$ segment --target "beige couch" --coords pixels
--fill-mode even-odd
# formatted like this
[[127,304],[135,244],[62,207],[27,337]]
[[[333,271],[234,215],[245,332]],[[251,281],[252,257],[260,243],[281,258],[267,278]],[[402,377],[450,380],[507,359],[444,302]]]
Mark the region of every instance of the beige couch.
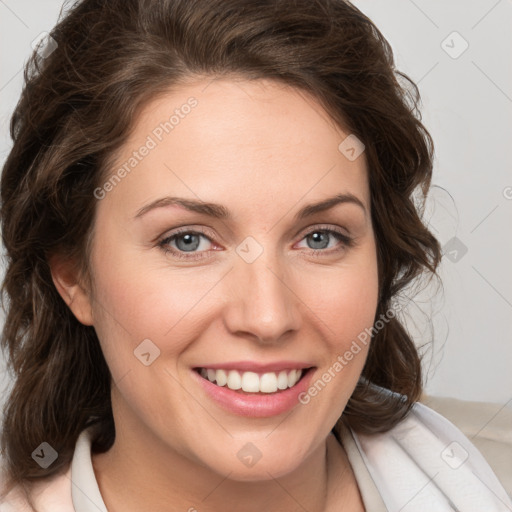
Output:
[[508,494],[512,497],[512,400],[504,405],[481,402],[464,401],[452,398],[437,397],[424,395],[420,401],[448,419],[460,429],[480,451],[492,468]]

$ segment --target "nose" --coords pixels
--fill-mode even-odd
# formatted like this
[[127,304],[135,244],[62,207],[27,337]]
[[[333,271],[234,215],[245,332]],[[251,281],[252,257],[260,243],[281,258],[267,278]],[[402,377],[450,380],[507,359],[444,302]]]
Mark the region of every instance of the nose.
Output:
[[230,274],[229,291],[230,296],[227,302],[225,313],[226,326],[233,335],[249,337],[265,344],[274,344],[280,341],[283,337],[300,328],[301,319],[299,310],[300,300],[293,289],[294,285],[285,265],[276,258],[270,258],[264,250],[262,255],[250,264],[241,258],[235,263],[235,267]]

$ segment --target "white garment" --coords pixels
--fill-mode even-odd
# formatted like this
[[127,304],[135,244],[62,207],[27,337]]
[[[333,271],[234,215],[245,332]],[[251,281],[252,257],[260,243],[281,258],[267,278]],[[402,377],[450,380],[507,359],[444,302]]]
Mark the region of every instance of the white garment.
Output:
[[391,430],[383,434],[365,435],[353,435],[367,468],[389,512],[508,512],[512,512],[512,501],[484,458],[476,448],[461,431],[445,418],[421,403],[416,403],[408,416]]
[[[408,416],[391,430],[382,434],[367,435],[357,434],[346,428],[341,429],[341,439],[357,480],[367,512],[512,512],[512,501],[483,457],[458,428],[434,411],[422,404],[416,403]],[[32,493],[38,512],[108,512],[101,496],[91,462],[91,429],[82,432],[78,438],[72,462],[66,472],[36,483]],[[0,512],[31,512],[18,488],[14,489],[0,505]]]

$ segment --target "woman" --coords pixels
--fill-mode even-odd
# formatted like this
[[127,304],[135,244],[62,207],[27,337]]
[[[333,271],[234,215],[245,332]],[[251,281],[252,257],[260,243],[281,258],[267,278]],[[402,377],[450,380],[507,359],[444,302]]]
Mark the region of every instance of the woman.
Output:
[[417,113],[418,89],[399,86],[389,45],[370,20],[348,2],[327,0],[272,1],[212,0],[87,0],[77,3],[51,32],[54,50],[35,53],[26,73],[27,83],[11,123],[14,145],[4,166],[1,185],[3,238],[8,259],[3,290],[7,309],[3,340],[16,381],[5,406],[2,443],[5,471],[2,512],[17,510],[87,511],[348,510],[509,510],[512,504],[482,456],[454,425],[417,402],[422,390],[421,364],[414,343],[400,322],[400,291],[424,272],[434,275],[440,260],[439,243],[421,222],[417,193],[427,194],[432,172],[433,144]]

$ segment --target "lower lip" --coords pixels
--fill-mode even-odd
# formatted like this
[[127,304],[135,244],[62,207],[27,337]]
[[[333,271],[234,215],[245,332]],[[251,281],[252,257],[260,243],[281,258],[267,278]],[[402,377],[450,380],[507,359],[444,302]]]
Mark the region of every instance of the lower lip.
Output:
[[278,415],[289,411],[299,403],[298,396],[307,390],[313,374],[314,368],[310,368],[294,386],[285,390],[267,394],[265,393],[243,394],[228,388],[227,386],[221,387],[204,378],[196,371],[192,370],[194,378],[198,379],[199,383],[210,398],[219,405],[228,411],[240,416],[251,417],[269,417]]

